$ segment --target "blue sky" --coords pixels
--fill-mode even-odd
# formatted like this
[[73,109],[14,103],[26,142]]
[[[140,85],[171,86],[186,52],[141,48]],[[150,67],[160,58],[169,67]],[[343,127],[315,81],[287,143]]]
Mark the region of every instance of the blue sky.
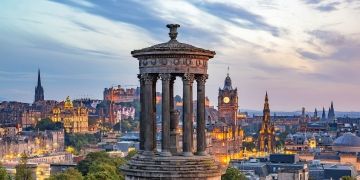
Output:
[[[0,99],[33,102],[37,69],[41,68],[43,85],[46,99],[63,100],[68,95],[74,98],[87,97],[101,99],[103,88],[118,84],[131,86],[139,84],[136,77],[138,72],[137,61],[129,55],[131,50],[138,49],[168,40],[166,24],[177,23],[181,25],[178,37],[179,41],[217,51],[217,56],[208,63],[210,77],[207,83],[207,94],[216,105],[218,88],[222,86],[229,65],[234,87],[238,87],[240,108],[253,109],[261,109],[265,92],[269,91],[271,107],[275,110],[299,110],[303,106],[310,110],[328,106],[333,99],[336,110],[360,110],[360,22],[360,2],[353,0],[321,1],[317,0],[296,0],[292,1],[280,0],[269,1],[265,0],[203,0],[175,1],[151,0],[147,1],[135,0],[104,0],[100,1],[70,0],[37,1],[33,0],[2,0],[0,6]],[[180,80],[176,85],[181,89]]]

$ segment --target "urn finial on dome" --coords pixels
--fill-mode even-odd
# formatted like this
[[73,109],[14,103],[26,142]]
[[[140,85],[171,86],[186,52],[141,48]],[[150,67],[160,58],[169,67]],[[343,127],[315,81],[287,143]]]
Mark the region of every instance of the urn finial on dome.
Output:
[[177,32],[177,28],[181,26],[178,24],[167,24],[167,26],[170,30],[169,35],[171,39],[172,40],[176,40],[177,34],[178,34]]

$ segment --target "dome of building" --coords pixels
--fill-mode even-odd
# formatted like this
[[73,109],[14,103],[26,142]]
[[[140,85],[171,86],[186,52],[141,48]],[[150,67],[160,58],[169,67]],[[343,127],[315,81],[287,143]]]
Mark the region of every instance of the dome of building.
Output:
[[335,139],[333,143],[333,149],[334,151],[345,152],[360,152],[360,137],[357,136],[351,133],[344,133],[343,135]]

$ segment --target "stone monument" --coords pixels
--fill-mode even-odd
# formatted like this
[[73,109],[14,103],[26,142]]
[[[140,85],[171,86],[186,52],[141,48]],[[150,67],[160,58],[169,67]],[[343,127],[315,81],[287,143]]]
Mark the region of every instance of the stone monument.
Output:
[[[130,160],[126,166],[122,167],[126,179],[220,179],[222,171],[221,167],[214,159],[214,158],[206,153],[205,118],[205,82],[208,77],[207,72],[208,61],[216,55],[214,51],[207,50],[183,43],[177,42],[177,29],[181,26],[177,24],[168,24],[170,40],[168,42],[159,44],[147,48],[131,51],[132,56],[138,59],[140,72],[138,76],[140,80],[140,100],[141,104],[140,123],[140,152]],[[173,97],[174,85],[175,78],[180,76],[183,82],[182,141],[182,151],[179,150],[179,112],[174,109]],[[157,152],[156,133],[156,108],[155,104],[156,92],[156,83],[159,78],[162,84],[162,128],[161,151]],[[193,113],[193,83],[195,79],[197,83],[196,142],[196,150],[194,153],[193,142],[194,126],[192,121]]]

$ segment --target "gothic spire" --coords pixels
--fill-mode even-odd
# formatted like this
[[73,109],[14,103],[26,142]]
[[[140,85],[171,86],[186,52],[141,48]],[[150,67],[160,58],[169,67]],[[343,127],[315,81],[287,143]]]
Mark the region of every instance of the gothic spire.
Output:
[[35,98],[34,102],[43,101],[44,99],[44,92],[43,88],[41,84],[41,80],[40,69],[38,69],[38,73],[37,86],[35,88]]
[[265,102],[268,102],[268,94],[266,90]]
[[41,80],[40,69],[38,69],[38,75],[37,86],[40,87],[41,85]]
[[323,106],[322,119],[323,120],[327,119],[326,118],[325,109]]
[[263,111],[266,112],[268,112],[270,115],[270,110],[268,100],[268,94],[266,90],[265,100],[264,107]]

